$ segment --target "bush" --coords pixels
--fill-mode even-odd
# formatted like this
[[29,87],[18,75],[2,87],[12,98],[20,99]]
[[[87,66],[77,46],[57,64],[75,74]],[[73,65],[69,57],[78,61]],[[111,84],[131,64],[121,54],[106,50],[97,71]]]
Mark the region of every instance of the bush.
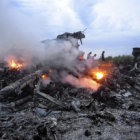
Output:
[[109,56],[105,58],[107,62],[110,61],[112,61],[113,57],[111,56]]
[[129,55],[120,55],[122,56],[118,55],[120,56],[116,56],[114,57],[110,56],[106,57],[106,62],[112,61],[114,64],[118,65],[122,64],[123,66],[123,64],[127,65],[131,65],[133,61],[133,56]]

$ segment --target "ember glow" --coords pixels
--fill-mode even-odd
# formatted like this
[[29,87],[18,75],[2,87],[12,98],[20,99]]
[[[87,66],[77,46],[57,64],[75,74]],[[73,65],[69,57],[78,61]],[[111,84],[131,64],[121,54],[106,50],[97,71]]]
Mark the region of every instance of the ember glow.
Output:
[[92,79],[88,77],[85,77],[77,78],[71,75],[67,75],[64,80],[64,82],[68,83],[75,86],[79,88],[88,88],[94,90],[92,91],[96,91],[101,85]]
[[81,60],[85,59],[84,58],[84,54],[80,54],[82,55],[79,55],[78,59]]
[[47,79],[49,76],[46,74],[44,74],[40,77],[42,77],[42,79]]
[[51,71],[52,73],[52,69],[48,69],[50,70],[46,73],[42,74],[41,78],[44,80],[48,79],[50,76]]

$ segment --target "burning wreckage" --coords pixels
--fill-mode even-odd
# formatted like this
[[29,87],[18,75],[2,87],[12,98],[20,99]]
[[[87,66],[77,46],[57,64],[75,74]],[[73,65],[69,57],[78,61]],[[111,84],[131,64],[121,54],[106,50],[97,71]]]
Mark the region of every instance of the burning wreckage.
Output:
[[[55,40],[59,45],[59,42],[68,42],[71,44],[71,48],[67,51],[65,50],[59,54],[60,58],[55,58],[55,62],[50,61],[44,65],[39,64],[29,70],[27,66],[29,64],[16,56],[11,56],[5,59],[6,60],[0,64],[0,139],[29,140],[71,140],[112,139],[139,139],[140,135],[140,101],[139,103],[140,95],[140,73],[137,66],[137,59],[140,53],[139,48],[134,48],[133,54],[135,57],[134,62],[135,60],[134,69],[132,66],[122,65],[117,67],[111,62],[106,63],[95,59],[89,53],[88,59],[84,59],[84,54],[79,48],[78,40],[82,43],[82,38],[86,38],[82,31],[74,33],[65,33],[61,35],[58,35]],[[63,55],[71,56],[74,58],[69,61],[69,66],[65,65]],[[42,43],[47,43],[50,41],[42,41]],[[77,52],[74,55],[73,52]]]

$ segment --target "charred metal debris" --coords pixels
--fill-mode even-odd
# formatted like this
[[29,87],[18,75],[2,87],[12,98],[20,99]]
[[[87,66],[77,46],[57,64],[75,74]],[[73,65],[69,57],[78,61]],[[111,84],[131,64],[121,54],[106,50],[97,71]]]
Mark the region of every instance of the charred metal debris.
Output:
[[[57,69],[44,68],[40,67],[30,70],[19,70],[6,68],[4,63],[0,63],[0,139],[2,140],[6,139],[19,140],[90,140],[97,139],[103,140],[110,139],[114,140],[115,139],[121,140],[128,139],[133,139],[135,140],[140,138],[140,73],[136,65],[138,56],[138,49],[133,49],[133,55],[135,56],[134,65],[130,66],[122,65],[118,67],[112,67],[105,78],[100,80],[93,77],[95,81],[101,85],[96,91],[89,88],[78,88],[72,85],[58,81],[53,78],[53,71],[57,71]],[[69,40],[69,38],[81,39],[86,37],[82,31],[74,33],[66,33],[57,36],[57,39],[65,40]],[[83,76],[91,77],[88,70],[83,72]],[[44,85],[43,79],[47,79],[47,84]],[[75,73],[74,77],[79,77]],[[48,82],[48,76],[51,80]],[[78,48],[79,45],[75,46]]]

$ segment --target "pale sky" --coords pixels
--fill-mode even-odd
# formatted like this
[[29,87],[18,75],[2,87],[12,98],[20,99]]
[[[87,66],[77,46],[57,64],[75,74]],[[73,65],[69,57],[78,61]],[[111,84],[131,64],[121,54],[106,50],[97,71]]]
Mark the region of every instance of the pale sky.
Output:
[[[25,31],[28,26],[32,26],[32,30],[37,30],[40,37],[40,40],[56,38],[57,35],[66,32],[74,32],[82,30],[87,29],[85,33],[86,37],[83,41],[83,46],[81,46],[81,50],[85,50],[86,52],[91,51],[99,56],[102,51],[105,50],[107,55],[113,55],[131,54],[133,47],[139,47],[140,45],[140,0],[5,0],[8,8],[13,8],[16,12],[21,14],[26,18],[25,23],[22,27]],[[30,21],[26,24],[27,19],[31,20]],[[17,18],[16,20],[22,20]],[[24,21],[24,18],[21,19]],[[28,23],[32,23],[30,25]]]

